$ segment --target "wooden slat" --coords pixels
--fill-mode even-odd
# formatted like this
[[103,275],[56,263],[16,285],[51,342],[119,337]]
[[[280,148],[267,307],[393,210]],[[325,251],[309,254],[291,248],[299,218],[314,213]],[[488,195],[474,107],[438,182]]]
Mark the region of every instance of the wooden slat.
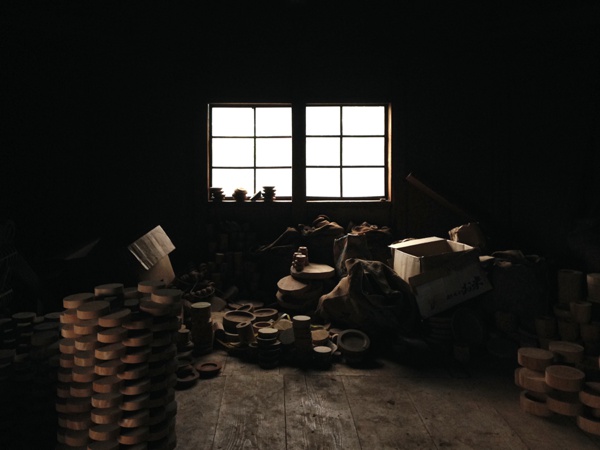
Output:
[[361,449],[360,443],[345,393],[342,378],[328,375],[317,375],[308,373],[304,375],[285,375],[285,401],[287,449],[341,449],[346,450]]
[[347,376],[342,378],[362,448],[385,449],[417,449],[436,448],[433,440],[427,431],[410,398],[406,394],[410,389],[411,383],[394,377],[379,377],[372,379],[360,376]]
[[214,442],[212,448],[231,449],[251,448],[260,449],[286,449],[285,436],[286,423],[284,407],[283,378],[276,372],[262,370],[257,368],[246,373],[236,373],[232,375],[227,375]]

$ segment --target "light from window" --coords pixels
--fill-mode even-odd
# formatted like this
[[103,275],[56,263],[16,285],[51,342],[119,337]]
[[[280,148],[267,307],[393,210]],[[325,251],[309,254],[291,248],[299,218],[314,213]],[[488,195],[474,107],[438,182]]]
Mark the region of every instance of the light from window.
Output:
[[292,198],[292,174],[301,180],[305,177],[306,199],[372,199],[385,198],[387,194],[387,121],[386,105],[368,105],[306,106],[305,111],[305,167],[292,167],[293,144],[292,137],[292,106],[255,105],[225,106],[211,105],[209,112],[210,122],[210,141],[209,180],[211,186],[222,187],[226,197],[231,197],[236,188],[246,189],[250,195],[261,190],[265,186],[275,186],[277,198]]
[[386,193],[385,159],[386,153],[385,118],[385,106],[308,106],[306,112],[306,197],[339,198],[362,198],[385,197]]
[[261,190],[263,186],[275,186],[277,197],[292,197],[292,128],[290,107],[211,107],[211,162],[210,185],[221,187],[226,196],[231,197],[235,189],[244,188],[251,194]]

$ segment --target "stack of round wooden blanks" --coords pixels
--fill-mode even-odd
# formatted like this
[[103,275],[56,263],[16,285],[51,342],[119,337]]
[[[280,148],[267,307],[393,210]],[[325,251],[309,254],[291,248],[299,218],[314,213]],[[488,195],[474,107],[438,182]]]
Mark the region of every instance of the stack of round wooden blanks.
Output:
[[98,285],[94,287],[94,293],[96,300],[103,300],[108,302],[110,306],[110,311],[113,312],[118,310],[124,307],[125,287],[122,283],[109,283]]
[[258,334],[256,339],[258,354],[258,362],[260,368],[267,369],[273,369],[279,365],[281,352],[281,343],[278,338],[279,330],[271,327],[265,327],[258,330]]
[[309,364],[312,360],[313,353],[313,349],[311,327],[311,317],[307,315],[294,315],[292,318],[293,329],[294,333],[294,345],[298,364],[303,365]]
[[208,353],[213,349],[214,340],[213,325],[211,309],[211,304],[208,302],[195,302],[190,305],[191,341],[193,344],[193,354],[200,355]]
[[283,310],[291,313],[300,314],[314,310],[323,291],[323,282],[318,280],[301,279],[295,278],[291,274],[280,279],[277,284],[279,290],[275,293],[278,304]]
[[582,404],[579,398],[579,392],[583,385],[585,378],[585,373],[577,368],[571,366],[559,364],[555,364],[547,367],[545,371],[545,377],[546,383],[553,389],[547,394],[546,404],[549,410],[560,415],[576,417],[581,414],[583,409]]
[[[57,438],[58,442],[68,447],[75,447],[86,446],[89,441],[87,428],[91,423],[89,412],[91,410],[92,382],[96,376],[93,371],[95,360],[93,352],[94,342],[87,337],[94,324],[84,322],[89,321],[93,322],[95,317],[92,313],[80,315],[79,308],[83,308],[93,303],[95,299],[94,294],[90,292],[81,292],[69,295],[63,298],[63,305],[64,309],[59,316],[61,337],[58,342],[59,358],[59,367],[57,373],[58,380],[56,388],[56,409],[58,413],[58,420]],[[88,312],[95,309],[88,307]]]
[[579,399],[583,405],[583,409],[581,413],[577,418],[577,425],[583,430],[591,434],[600,435],[600,382],[584,382],[583,388],[579,392]]
[[530,414],[543,417],[549,417],[554,413],[547,406],[547,397],[552,388],[548,386],[545,380],[545,369],[554,363],[554,354],[548,350],[536,347],[522,347],[518,349],[518,362],[520,366],[515,371],[515,384],[522,389],[520,396],[520,408],[524,411]]
[[166,283],[162,280],[151,279],[149,280],[142,280],[138,282],[137,288],[138,292],[148,296],[157,290],[166,288]]
[[157,290],[151,294],[151,298],[155,303],[170,305],[170,311],[167,315],[153,316],[150,330],[153,334],[151,345],[151,353],[148,361],[149,365],[149,371],[148,375],[150,380],[147,429],[148,433],[147,442],[149,448],[167,448],[166,442],[175,442],[175,418],[177,407],[175,400],[175,388],[177,384],[177,370],[178,366],[176,357],[178,352],[176,343],[177,332],[181,326],[181,317],[183,292],[177,289],[165,289]]

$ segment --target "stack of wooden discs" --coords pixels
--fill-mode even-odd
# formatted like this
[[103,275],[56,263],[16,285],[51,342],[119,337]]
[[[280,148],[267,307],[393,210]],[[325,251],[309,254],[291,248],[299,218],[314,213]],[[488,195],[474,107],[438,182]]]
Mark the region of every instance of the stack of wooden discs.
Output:
[[194,354],[200,355],[208,353],[213,350],[214,340],[213,323],[212,319],[211,304],[208,302],[195,302],[190,306],[191,326],[191,341],[194,346]]
[[517,353],[519,366],[515,371],[515,384],[522,389],[520,396],[520,408],[526,412],[538,416],[547,417],[552,415],[552,411],[547,408],[547,395],[551,388],[546,384],[545,377],[545,369],[554,362],[554,354],[549,350],[543,349],[536,347],[520,347]]
[[600,383],[588,381],[584,383],[579,393],[579,399],[583,406],[582,411],[577,417],[577,425],[583,430],[591,434],[600,435]]
[[583,385],[585,378],[585,373],[575,367],[561,364],[555,364],[548,366],[545,370],[545,380],[547,385],[552,389],[548,392],[546,402],[548,410],[561,415],[575,417],[581,414],[582,410],[582,404],[579,398],[579,392]]
[[279,332],[276,328],[268,327],[258,329],[258,334],[256,338],[258,362],[259,366],[264,369],[272,369],[278,366],[280,362],[281,350],[281,342],[278,338]]
[[302,366],[310,363],[313,355],[313,349],[311,327],[311,317],[306,315],[296,315],[292,317],[292,321],[294,334],[294,339],[295,359],[298,364]]
[[318,280],[297,279],[290,274],[280,279],[277,284],[278,290],[276,293],[277,302],[281,309],[289,312],[300,313],[314,311],[319,299],[323,292],[323,283]]
[[120,448],[138,445],[150,448],[175,448],[174,420],[177,408],[174,397],[176,362],[175,332],[180,326],[177,314],[181,307],[181,290],[157,290],[149,295],[129,293],[128,299],[143,298],[140,309],[133,311],[125,306],[125,291],[121,283],[96,286],[93,294],[87,293],[75,294],[62,300],[66,310],[61,314],[60,364],[56,408],[59,414],[58,442],[67,448],[83,447],[92,448]]

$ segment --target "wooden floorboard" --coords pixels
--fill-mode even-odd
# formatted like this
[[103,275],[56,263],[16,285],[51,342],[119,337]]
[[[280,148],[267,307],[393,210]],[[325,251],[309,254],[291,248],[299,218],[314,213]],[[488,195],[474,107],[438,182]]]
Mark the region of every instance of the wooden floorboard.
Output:
[[179,450],[263,449],[268,450],[334,450],[441,449],[570,449],[600,449],[600,438],[583,432],[572,417],[555,415],[549,418],[537,417],[522,411],[519,406],[520,388],[514,384],[513,361],[474,360],[467,364],[461,364],[442,355],[408,360],[377,358],[362,366],[347,365],[343,360],[335,362],[329,370],[313,370],[284,364],[270,370],[264,370],[254,363],[229,354],[224,350],[216,350],[197,361],[216,361],[222,364],[222,370],[216,378],[200,379],[193,388],[175,392],[178,405],[176,432]]
[[285,375],[285,398],[287,449],[319,449],[360,450],[361,447],[341,377],[333,375],[307,374]]
[[370,378],[359,376],[344,376],[343,381],[362,448],[385,449],[436,449],[435,445],[415,407],[409,393],[412,383],[394,376]]

